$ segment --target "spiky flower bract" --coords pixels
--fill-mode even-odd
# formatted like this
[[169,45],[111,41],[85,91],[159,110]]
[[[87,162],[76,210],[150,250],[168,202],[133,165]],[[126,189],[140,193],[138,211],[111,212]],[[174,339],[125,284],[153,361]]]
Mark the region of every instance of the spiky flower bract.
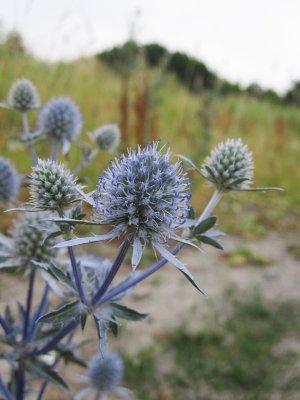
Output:
[[202,174],[220,191],[233,190],[239,190],[248,189],[252,182],[253,174],[253,163],[252,154],[248,149],[247,145],[245,145],[241,139],[227,139],[226,141],[221,143],[214,149],[212,151],[209,157],[205,160],[201,170]]
[[188,192],[190,184],[180,162],[170,164],[171,153],[169,148],[164,152],[164,147],[158,149],[158,141],[142,149],[140,146],[137,151],[129,149],[127,157],[123,155],[111,162],[109,166],[99,178],[98,185],[94,198],[96,207],[95,216],[103,223],[116,226],[116,232],[120,234],[124,233],[134,239],[139,239],[145,242],[163,242],[169,237],[173,235],[176,229],[186,221],[187,214],[190,207],[189,200],[191,196]]
[[82,128],[82,117],[78,107],[69,97],[59,97],[48,102],[41,110],[38,117],[38,127],[40,131],[50,137],[59,141],[67,141],[71,142],[77,138]]
[[20,178],[16,171],[15,167],[8,161],[0,156],[0,204],[5,204],[9,203],[12,199],[18,195],[20,191]]
[[95,140],[100,149],[107,151],[114,151],[117,147],[120,141],[120,131],[118,126],[113,124],[107,124],[97,129],[95,133]]
[[80,186],[76,184],[77,178],[74,178],[71,174],[63,165],[51,160],[43,160],[39,159],[37,165],[32,168],[32,172],[30,176],[30,189],[31,201],[35,207],[45,209],[49,208],[54,209],[60,209],[79,199],[79,195],[78,190]]
[[45,240],[48,234],[45,230],[38,226],[41,224],[50,227],[50,223],[46,223],[47,213],[40,213],[27,213],[21,216],[21,218],[17,219],[10,233],[12,237],[12,254],[15,258],[23,260],[23,266],[28,265],[31,261],[46,262],[54,256],[56,252],[53,248],[54,240]]
[[113,391],[117,389],[122,379],[123,373],[123,363],[121,358],[117,355],[113,353],[110,353],[103,355],[100,353],[92,357],[88,365],[88,377],[89,375],[91,385],[98,391],[102,392],[106,392]]
[[8,104],[10,107],[20,111],[25,112],[38,107],[39,103],[38,95],[37,91],[35,87],[31,81],[23,78],[24,79],[17,80],[12,86],[9,92],[8,97]]

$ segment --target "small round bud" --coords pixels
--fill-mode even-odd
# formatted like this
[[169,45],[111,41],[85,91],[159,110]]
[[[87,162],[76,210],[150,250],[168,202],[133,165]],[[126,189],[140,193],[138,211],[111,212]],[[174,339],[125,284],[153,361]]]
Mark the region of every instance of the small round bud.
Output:
[[37,165],[32,168],[32,172],[30,176],[30,190],[31,200],[35,207],[42,208],[47,208],[58,209],[66,206],[80,198],[77,190],[81,187],[76,184],[77,179],[72,176],[70,172],[65,169],[63,165],[51,160],[43,160],[39,159]]
[[82,128],[82,117],[78,107],[72,100],[66,97],[61,97],[49,101],[41,110],[38,117],[38,127],[41,132],[54,139],[61,141],[66,140],[71,142],[79,135]]
[[9,92],[8,97],[8,102],[9,106],[15,109],[20,111],[25,112],[38,107],[39,101],[37,91],[35,87],[32,82],[28,80],[23,78],[24,79],[17,80],[12,86]]
[[0,158],[0,204],[4,204],[8,203],[15,197],[19,194],[20,190],[20,178],[16,171],[15,167],[8,161],[1,157]]
[[101,127],[96,130],[95,135],[95,140],[100,149],[107,151],[111,151],[110,152],[115,150],[119,144],[120,140],[120,131],[118,125],[109,124]]
[[47,214],[43,213],[26,213],[16,221],[10,232],[13,239],[13,249],[14,257],[24,259],[24,265],[27,265],[32,260],[39,262],[46,262],[55,255],[55,251],[52,247],[54,244],[54,240],[45,240],[48,233],[37,226],[42,221],[43,225],[51,225],[43,220],[47,219]]
[[104,355],[98,354],[92,357],[88,365],[88,375],[92,386],[99,391],[110,391],[116,389],[120,383],[123,375],[123,362],[121,358],[117,355],[113,353]]
[[201,169],[203,176],[215,185],[217,189],[221,191],[228,190],[241,190],[249,188],[250,184],[252,183],[253,173],[253,165],[252,154],[248,149],[247,145],[244,144],[241,139],[227,139],[226,141],[221,143],[214,149],[212,151],[209,157],[207,157]]

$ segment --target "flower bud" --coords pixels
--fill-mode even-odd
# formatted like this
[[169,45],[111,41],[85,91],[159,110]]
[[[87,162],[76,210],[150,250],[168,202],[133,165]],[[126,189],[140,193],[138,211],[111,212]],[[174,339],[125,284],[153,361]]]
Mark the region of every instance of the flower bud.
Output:
[[9,106],[17,110],[25,112],[32,109],[37,108],[39,101],[37,91],[35,87],[32,82],[28,80],[23,78],[24,79],[17,80],[12,86],[9,92],[8,97],[8,102]]
[[46,208],[58,209],[67,206],[71,203],[79,199],[78,189],[80,188],[76,183],[77,179],[72,176],[69,171],[66,170],[63,165],[50,160],[43,160],[39,159],[37,165],[32,170],[30,177],[30,190],[31,200],[35,207],[40,208]]
[[120,141],[120,131],[118,125],[109,124],[103,126],[96,130],[95,135],[95,140],[100,149],[107,151],[114,151],[117,147]]
[[[55,255],[55,251],[52,247],[54,244],[54,240],[45,240],[48,233],[37,226],[43,220],[47,218],[47,214],[43,213],[26,213],[16,221],[10,232],[13,240],[13,249],[14,257],[19,258],[24,260],[24,264],[28,264],[32,260],[39,262],[46,262]],[[51,225],[43,221],[44,225]]]
[[123,362],[121,358],[117,355],[113,353],[103,355],[99,353],[91,358],[88,367],[88,375],[91,383],[93,387],[100,391],[108,391],[113,390],[117,388],[122,378],[123,374]]
[[0,157],[0,204],[4,204],[8,203],[15,197],[19,194],[20,188],[20,178],[16,171],[15,167],[11,163],[4,159],[5,158]]
[[252,154],[248,149],[247,145],[244,144],[241,139],[227,139],[226,141],[221,143],[214,149],[212,151],[209,157],[207,157],[201,169],[203,176],[216,186],[219,191],[232,190],[241,190],[249,188],[250,184],[252,183],[253,173],[253,165]]
[[65,140],[72,142],[79,135],[82,128],[82,117],[78,107],[72,100],[66,97],[59,97],[48,102],[41,110],[38,117],[38,127],[41,132],[54,139],[61,141]]

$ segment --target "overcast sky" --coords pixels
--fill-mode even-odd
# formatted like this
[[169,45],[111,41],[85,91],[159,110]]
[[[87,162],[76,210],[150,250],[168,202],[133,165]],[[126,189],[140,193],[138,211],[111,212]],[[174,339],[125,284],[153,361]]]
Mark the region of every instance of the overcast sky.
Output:
[[27,46],[38,57],[49,60],[70,59],[91,54],[111,46],[122,43],[132,32],[139,42],[158,42],[173,50],[185,51],[203,60],[209,67],[222,76],[233,81],[237,81],[245,85],[255,81],[265,87],[270,87],[282,92],[288,88],[294,80],[300,80],[300,0],[105,0],[0,0],[0,18],[4,31],[15,29],[21,32]]

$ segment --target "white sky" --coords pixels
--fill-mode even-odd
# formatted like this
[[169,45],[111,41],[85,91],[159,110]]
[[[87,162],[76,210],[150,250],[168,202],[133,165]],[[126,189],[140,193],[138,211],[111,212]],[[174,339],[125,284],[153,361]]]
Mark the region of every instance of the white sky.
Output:
[[3,25],[3,30],[17,29],[21,32],[26,44],[34,54],[46,60],[71,59],[79,56],[92,54],[108,47],[124,42],[129,37],[130,27],[135,18],[134,31],[136,39],[142,43],[157,41],[172,50],[181,50],[193,55],[204,61],[209,67],[222,76],[233,81],[237,81],[245,85],[255,81],[265,87],[270,87],[282,92],[288,88],[294,80],[300,80],[300,0],[105,0],[0,0],[0,20]]

